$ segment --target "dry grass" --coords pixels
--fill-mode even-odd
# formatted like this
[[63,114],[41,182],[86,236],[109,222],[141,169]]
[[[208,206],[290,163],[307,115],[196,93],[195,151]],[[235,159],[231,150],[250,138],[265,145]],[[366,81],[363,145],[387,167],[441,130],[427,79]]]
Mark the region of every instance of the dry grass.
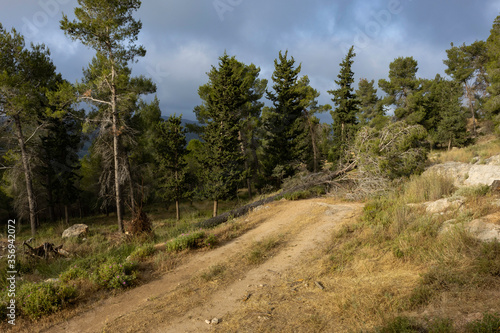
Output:
[[487,135],[479,138],[477,144],[463,148],[455,148],[450,151],[436,151],[431,154],[429,158],[433,163],[458,162],[469,163],[479,161],[479,163],[491,157],[500,153],[500,139],[495,135]]

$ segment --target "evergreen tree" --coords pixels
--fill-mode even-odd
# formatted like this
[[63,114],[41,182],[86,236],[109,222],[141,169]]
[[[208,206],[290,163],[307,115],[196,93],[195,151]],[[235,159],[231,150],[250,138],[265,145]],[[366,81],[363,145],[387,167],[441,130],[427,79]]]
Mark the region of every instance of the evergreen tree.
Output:
[[467,139],[467,120],[462,108],[460,100],[462,93],[461,85],[457,82],[445,80],[438,75],[433,83],[431,97],[433,103],[429,106],[436,111],[436,127],[429,130],[430,134],[436,142],[446,146],[450,150],[452,145],[459,146],[464,144]]
[[374,80],[368,81],[365,77],[359,81],[358,86],[358,90],[356,90],[356,95],[359,101],[359,121],[360,125],[364,126],[372,124],[372,121],[377,118],[383,117],[385,113],[381,102],[377,95],[377,89],[374,88]]
[[[125,178],[120,173],[123,169],[130,171],[128,164],[122,165],[129,160],[124,161],[124,155],[120,150],[121,128],[123,124],[120,120],[120,115],[119,100],[123,102],[127,100],[127,96],[137,95],[137,91],[131,91],[131,87],[138,89],[143,88],[147,81],[130,80],[130,71],[127,67],[128,62],[132,61],[139,56],[144,56],[146,52],[144,48],[135,44],[139,32],[142,26],[141,22],[134,19],[132,13],[140,8],[141,1],[136,0],[107,1],[103,0],[78,0],[80,7],[75,8],[75,20],[70,22],[65,14],[61,22],[61,27],[70,38],[96,50],[96,55],[85,76],[92,79],[86,81],[84,86],[80,88],[80,99],[87,101],[97,106],[108,115],[102,121],[111,123],[111,133],[113,146],[114,187],[116,203],[117,220],[120,232],[124,232],[123,223],[121,178]],[[146,91],[150,92],[155,89],[148,87]]]
[[[39,152],[42,163],[39,168],[39,174],[46,192],[49,215],[51,222],[56,220],[55,208],[59,203],[64,206],[65,221],[69,224],[69,206],[78,200],[79,195],[79,191],[76,186],[78,179],[77,172],[80,166],[78,154],[81,147],[81,130],[82,124],[69,111],[64,117],[48,119],[48,123],[45,131],[41,138],[41,148]],[[79,111],[79,116],[83,117],[83,112]]]
[[[9,33],[0,24],[0,65],[0,118],[8,121],[9,127],[8,132],[15,136],[17,143],[17,149],[20,153],[19,160],[24,178],[27,203],[32,236],[35,236],[37,225],[36,219],[37,209],[36,195],[34,187],[32,153],[29,148],[28,138],[38,138],[39,130],[46,124],[38,122],[44,112],[47,117],[56,117],[62,115],[54,113],[48,108],[49,104],[47,97],[49,91],[57,89],[57,84],[62,82],[60,75],[55,73],[55,67],[50,59],[50,52],[42,45],[33,45],[29,50],[25,45],[24,38],[14,29]],[[18,206],[21,212],[25,210],[22,204]],[[16,182],[18,178],[14,176],[11,181]],[[24,198],[15,198],[19,199],[24,201]],[[32,139],[31,144],[35,144]]]
[[303,106],[301,104],[302,92],[300,88],[299,80],[298,76],[301,70],[301,64],[295,68],[295,62],[294,58],[289,59],[287,50],[283,55],[280,50],[279,58],[274,61],[275,69],[272,76],[274,92],[267,91],[267,98],[272,102],[273,106],[264,108],[262,116],[263,126],[264,170],[266,178],[273,181],[277,186],[280,179],[293,175],[300,158],[303,153],[300,148],[302,138],[304,134],[304,128],[301,126]]
[[209,80],[209,87],[207,95],[203,95],[204,89],[200,88],[200,96],[204,101],[204,111],[206,124],[202,138],[205,142],[205,153],[202,159],[201,164],[204,171],[205,194],[214,201],[213,215],[216,216],[218,212],[218,200],[235,197],[238,183],[242,180],[244,158],[241,151],[241,142],[239,135],[241,129],[240,116],[240,111],[246,101],[242,71],[243,67],[237,65],[235,58],[225,54],[219,58],[220,62],[218,68],[213,67],[208,74]]
[[327,91],[333,96],[332,100],[336,106],[331,113],[333,120],[333,125],[334,147],[332,148],[331,157],[334,162],[341,163],[347,148],[350,143],[354,138],[358,128],[358,122],[357,118],[359,110],[359,102],[354,91],[353,85],[354,81],[354,74],[352,70],[353,59],[355,56],[353,45],[346,56],[340,64],[341,69],[338,78],[335,82],[339,89]]
[[185,158],[187,153],[186,146],[186,131],[181,123],[181,118],[174,115],[168,118],[165,122],[161,122],[157,124],[158,130],[158,136],[155,141],[156,154],[155,155],[159,168],[162,192],[162,197],[175,201],[176,207],[176,220],[180,219],[179,201],[186,196],[186,168],[187,164]]
[[[412,57],[399,57],[390,64],[389,77],[389,81],[382,79],[378,81],[379,87],[388,95],[383,101],[384,105],[395,105],[395,115],[397,120],[407,119],[409,117],[419,118],[414,115],[410,115],[415,112],[415,103],[412,111],[410,108],[410,98],[413,93],[419,89],[420,81],[415,77],[418,70],[418,62]],[[419,123],[416,120],[411,123]]]
[[447,68],[444,72],[451,76],[456,82],[460,83],[463,88],[464,96],[467,101],[473,123],[473,135],[476,135],[476,124],[477,112],[479,108],[481,91],[486,89],[485,67],[486,63],[486,43],[483,41],[477,41],[469,45],[464,44],[458,47],[451,44],[451,48],[446,51],[449,58],[443,61]]
[[487,69],[488,79],[491,84],[492,85],[488,88],[489,98],[484,106],[490,118],[496,118],[496,121],[499,122],[500,108],[500,15],[495,20],[489,37],[487,41],[487,50],[488,62],[486,67]]

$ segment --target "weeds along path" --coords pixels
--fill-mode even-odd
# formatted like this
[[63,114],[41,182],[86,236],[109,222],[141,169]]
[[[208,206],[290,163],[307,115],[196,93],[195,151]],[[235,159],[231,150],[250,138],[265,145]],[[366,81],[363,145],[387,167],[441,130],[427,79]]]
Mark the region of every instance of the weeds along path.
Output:
[[[334,229],[343,221],[358,215],[363,205],[356,203],[339,203],[332,199],[325,198],[299,201],[279,201],[241,218],[246,223],[256,223],[256,227],[233,241],[214,250],[196,253],[184,264],[165,274],[162,278],[101,302],[92,309],[65,322],[49,328],[45,332],[196,332],[209,331],[211,327],[204,320],[216,317],[224,320],[224,316],[233,311],[252,295],[252,291],[263,286],[271,286],[285,270],[292,269],[297,262],[307,257],[309,251],[329,239]],[[249,260],[249,254],[255,254],[257,243],[270,245],[264,249],[266,253],[257,253],[257,263]]]

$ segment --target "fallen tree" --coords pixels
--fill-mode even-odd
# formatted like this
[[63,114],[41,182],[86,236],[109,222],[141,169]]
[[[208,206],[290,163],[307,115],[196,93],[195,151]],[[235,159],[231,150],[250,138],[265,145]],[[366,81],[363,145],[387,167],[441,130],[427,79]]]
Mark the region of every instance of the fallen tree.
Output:
[[341,170],[339,170],[322,175],[317,178],[313,177],[313,179],[303,184],[286,189],[277,194],[268,197],[251,203],[230,211],[224,213],[212,218],[200,222],[194,225],[198,228],[212,228],[225,222],[230,218],[234,218],[242,216],[246,214],[257,207],[277,200],[288,194],[290,194],[298,191],[302,191],[319,185],[328,184],[339,177],[356,168],[356,162],[353,162]]
[[69,257],[70,253],[62,249],[63,245],[55,246],[54,244],[46,242],[41,245],[37,247],[33,247],[28,244],[34,239],[30,238],[28,241],[24,241],[23,246],[25,249],[25,253],[33,257],[47,260],[51,254],[54,256],[58,256]]

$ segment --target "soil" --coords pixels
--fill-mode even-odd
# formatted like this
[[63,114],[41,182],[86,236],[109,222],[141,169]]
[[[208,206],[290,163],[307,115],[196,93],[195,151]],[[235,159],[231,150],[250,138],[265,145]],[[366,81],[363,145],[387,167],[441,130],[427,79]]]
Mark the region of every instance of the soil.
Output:
[[[223,321],[226,316],[243,305],[256,289],[272,286],[279,281],[280,277],[308,258],[310,252],[330,239],[333,231],[345,221],[359,215],[363,204],[339,202],[332,198],[322,198],[299,201],[278,201],[262,207],[239,219],[240,223],[255,223],[256,227],[232,241],[212,250],[196,252],[185,262],[156,280],[94,304],[92,309],[58,323],[42,331],[54,333],[61,332],[203,332],[212,330],[216,325],[205,323],[213,318]],[[282,244],[276,250],[274,254],[259,265],[240,265],[241,269],[223,283],[207,282],[197,291],[196,278],[203,272],[218,264],[237,266],[245,257],[255,243],[270,237],[276,237],[282,240]]]

